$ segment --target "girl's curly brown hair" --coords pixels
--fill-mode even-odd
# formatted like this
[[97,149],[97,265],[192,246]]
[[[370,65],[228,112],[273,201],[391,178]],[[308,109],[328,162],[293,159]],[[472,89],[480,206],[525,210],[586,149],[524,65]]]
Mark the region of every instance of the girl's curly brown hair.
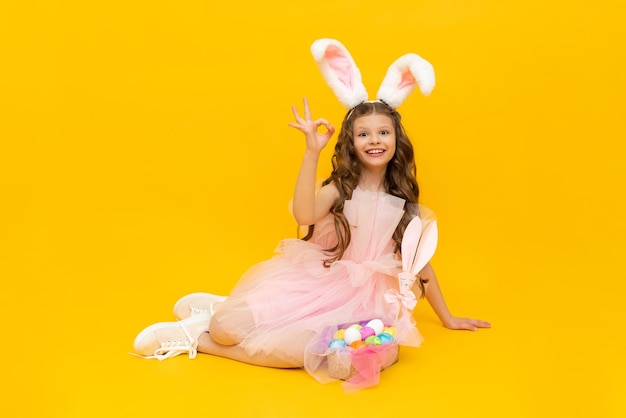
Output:
[[[388,163],[385,180],[385,188],[387,193],[402,198],[408,203],[418,203],[419,189],[416,177],[416,169],[413,147],[401,123],[401,116],[396,110],[381,102],[364,102],[349,111],[343,121],[332,159],[332,165],[333,169],[329,177],[323,181],[322,186],[333,182],[339,191],[339,197],[330,210],[334,217],[334,223],[338,241],[334,247],[327,249],[331,257],[324,261],[324,266],[328,267],[335,261],[341,259],[351,240],[351,236],[349,224],[343,212],[344,202],[351,199],[353,191],[357,187],[362,167],[362,164],[356,154],[353,141],[353,124],[357,118],[373,114],[381,114],[390,117],[394,125],[396,141],[396,149],[392,160]],[[396,244],[396,251],[400,248],[404,232],[408,224],[415,214],[406,211],[392,236]],[[313,233],[314,225],[310,225],[304,240],[310,239]]]

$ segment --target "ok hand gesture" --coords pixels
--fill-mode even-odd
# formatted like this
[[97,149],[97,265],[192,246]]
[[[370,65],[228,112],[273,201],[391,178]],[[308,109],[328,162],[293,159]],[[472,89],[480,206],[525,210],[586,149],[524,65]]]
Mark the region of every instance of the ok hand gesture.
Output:
[[[311,114],[308,103],[308,99],[304,98],[304,118],[300,115],[295,106],[292,106],[292,110],[295,116],[296,122],[290,122],[288,125],[299,130],[305,134],[307,151],[318,153],[325,147],[336,130],[329,122],[322,118],[316,119],[314,122],[311,117]],[[318,132],[319,126],[324,126],[327,130],[324,132]]]

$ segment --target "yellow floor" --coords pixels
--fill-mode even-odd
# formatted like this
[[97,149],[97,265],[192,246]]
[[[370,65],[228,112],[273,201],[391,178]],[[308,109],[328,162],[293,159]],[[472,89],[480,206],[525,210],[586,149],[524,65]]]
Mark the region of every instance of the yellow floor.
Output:
[[[426,302],[419,303],[415,316],[426,339],[421,348],[402,348],[399,363],[382,373],[380,386],[354,393],[345,393],[339,383],[319,384],[301,370],[279,370],[257,367],[202,354],[194,361],[180,356],[166,361],[144,360],[128,355],[136,333],[151,322],[174,319],[170,310],[177,297],[196,290],[222,290],[235,280],[227,269],[213,269],[211,257],[159,250],[159,244],[168,245],[157,237],[151,247],[132,231],[114,247],[99,245],[86,237],[95,231],[102,237],[124,232],[109,230],[110,224],[90,231],[57,230],[57,237],[30,236],[43,241],[21,245],[29,248],[4,265],[5,289],[2,294],[2,327],[5,340],[3,408],[6,416],[61,417],[216,415],[216,410],[235,417],[407,416],[448,417],[452,416],[481,417],[620,417],[625,411],[626,378],[623,295],[595,286],[573,266],[575,259],[555,258],[553,270],[532,271],[532,264],[513,254],[495,261],[480,274],[462,274],[462,267],[454,267],[457,256],[451,254],[438,271],[453,311],[490,320],[494,328],[475,333],[446,330],[440,326]],[[611,277],[613,271],[599,268],[597,277]],[[212,278],[199,277],[204,272],[214,271]],[[459,264],[471,263],[458,257]],[[528,288],[516,285],[527,281]]]
[[[117,1],[37,1],[4,3],[0,9],[0,328],[3,364],[0,415],[8,417],[508,417],[626,417],[626,173],[624,2],[613,0],[504,2],[500,0],[425,1],[321,0],[314,2]],[[421,348],[402,348],[398,364],[383,372],[378,387],[346,394],[339,382],[321,385],[301,370],[274,370],[203,355],[196,359],[144,360],[129,355],[135,335],[152,322],[173,320],[172,306],[179,297],[198,290],[227,294],[248,266],[270,257],[279,239],[296,236],[288,205],[304,147],[301,135],[286,125],[293,117],[289,106],[310,98],[314,115],[338,124],[345,113],[321,78],[308,49],[313,39],[335,37],[351,50],[373,97],[389,64],[403,53],[416,52],[433,62],[438,85],[428,99],[415,92],[401,107],[405,127],[415,145],[422,199],[439,216],[440,242],[433,262],[452,312],[491,321],[494,328],[474,333],[445,330],[423,300],[413,314],[426,340]],[[328,175],[330,150],[324,150],[319,178]]]

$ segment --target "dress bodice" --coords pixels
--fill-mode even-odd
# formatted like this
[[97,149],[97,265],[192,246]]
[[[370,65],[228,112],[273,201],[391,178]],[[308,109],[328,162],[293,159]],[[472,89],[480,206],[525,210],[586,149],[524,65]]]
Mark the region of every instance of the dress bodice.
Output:
[[[358,262],[377,259],[384,254],[394,252],[393,234],[404,213],[405,200],[384,192],[370,192],[358,188],[353,191],[352,198],[344,202],[344,213],[350,226],[351,236],[351,241],[342,258]],[[329,215],[316,224],[312,241],[324,248],[329,248],[335,245],[337,241],[334,225],[333,214]]]

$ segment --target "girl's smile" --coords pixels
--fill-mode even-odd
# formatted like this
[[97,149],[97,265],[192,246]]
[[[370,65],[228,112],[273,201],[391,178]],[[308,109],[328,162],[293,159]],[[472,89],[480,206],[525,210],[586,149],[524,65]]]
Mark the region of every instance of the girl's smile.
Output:
[[371,156],[375,157],[380,156],[382,156],[386,151],[383,149],[375,148],[377,149],[366,150],[366,153]]

